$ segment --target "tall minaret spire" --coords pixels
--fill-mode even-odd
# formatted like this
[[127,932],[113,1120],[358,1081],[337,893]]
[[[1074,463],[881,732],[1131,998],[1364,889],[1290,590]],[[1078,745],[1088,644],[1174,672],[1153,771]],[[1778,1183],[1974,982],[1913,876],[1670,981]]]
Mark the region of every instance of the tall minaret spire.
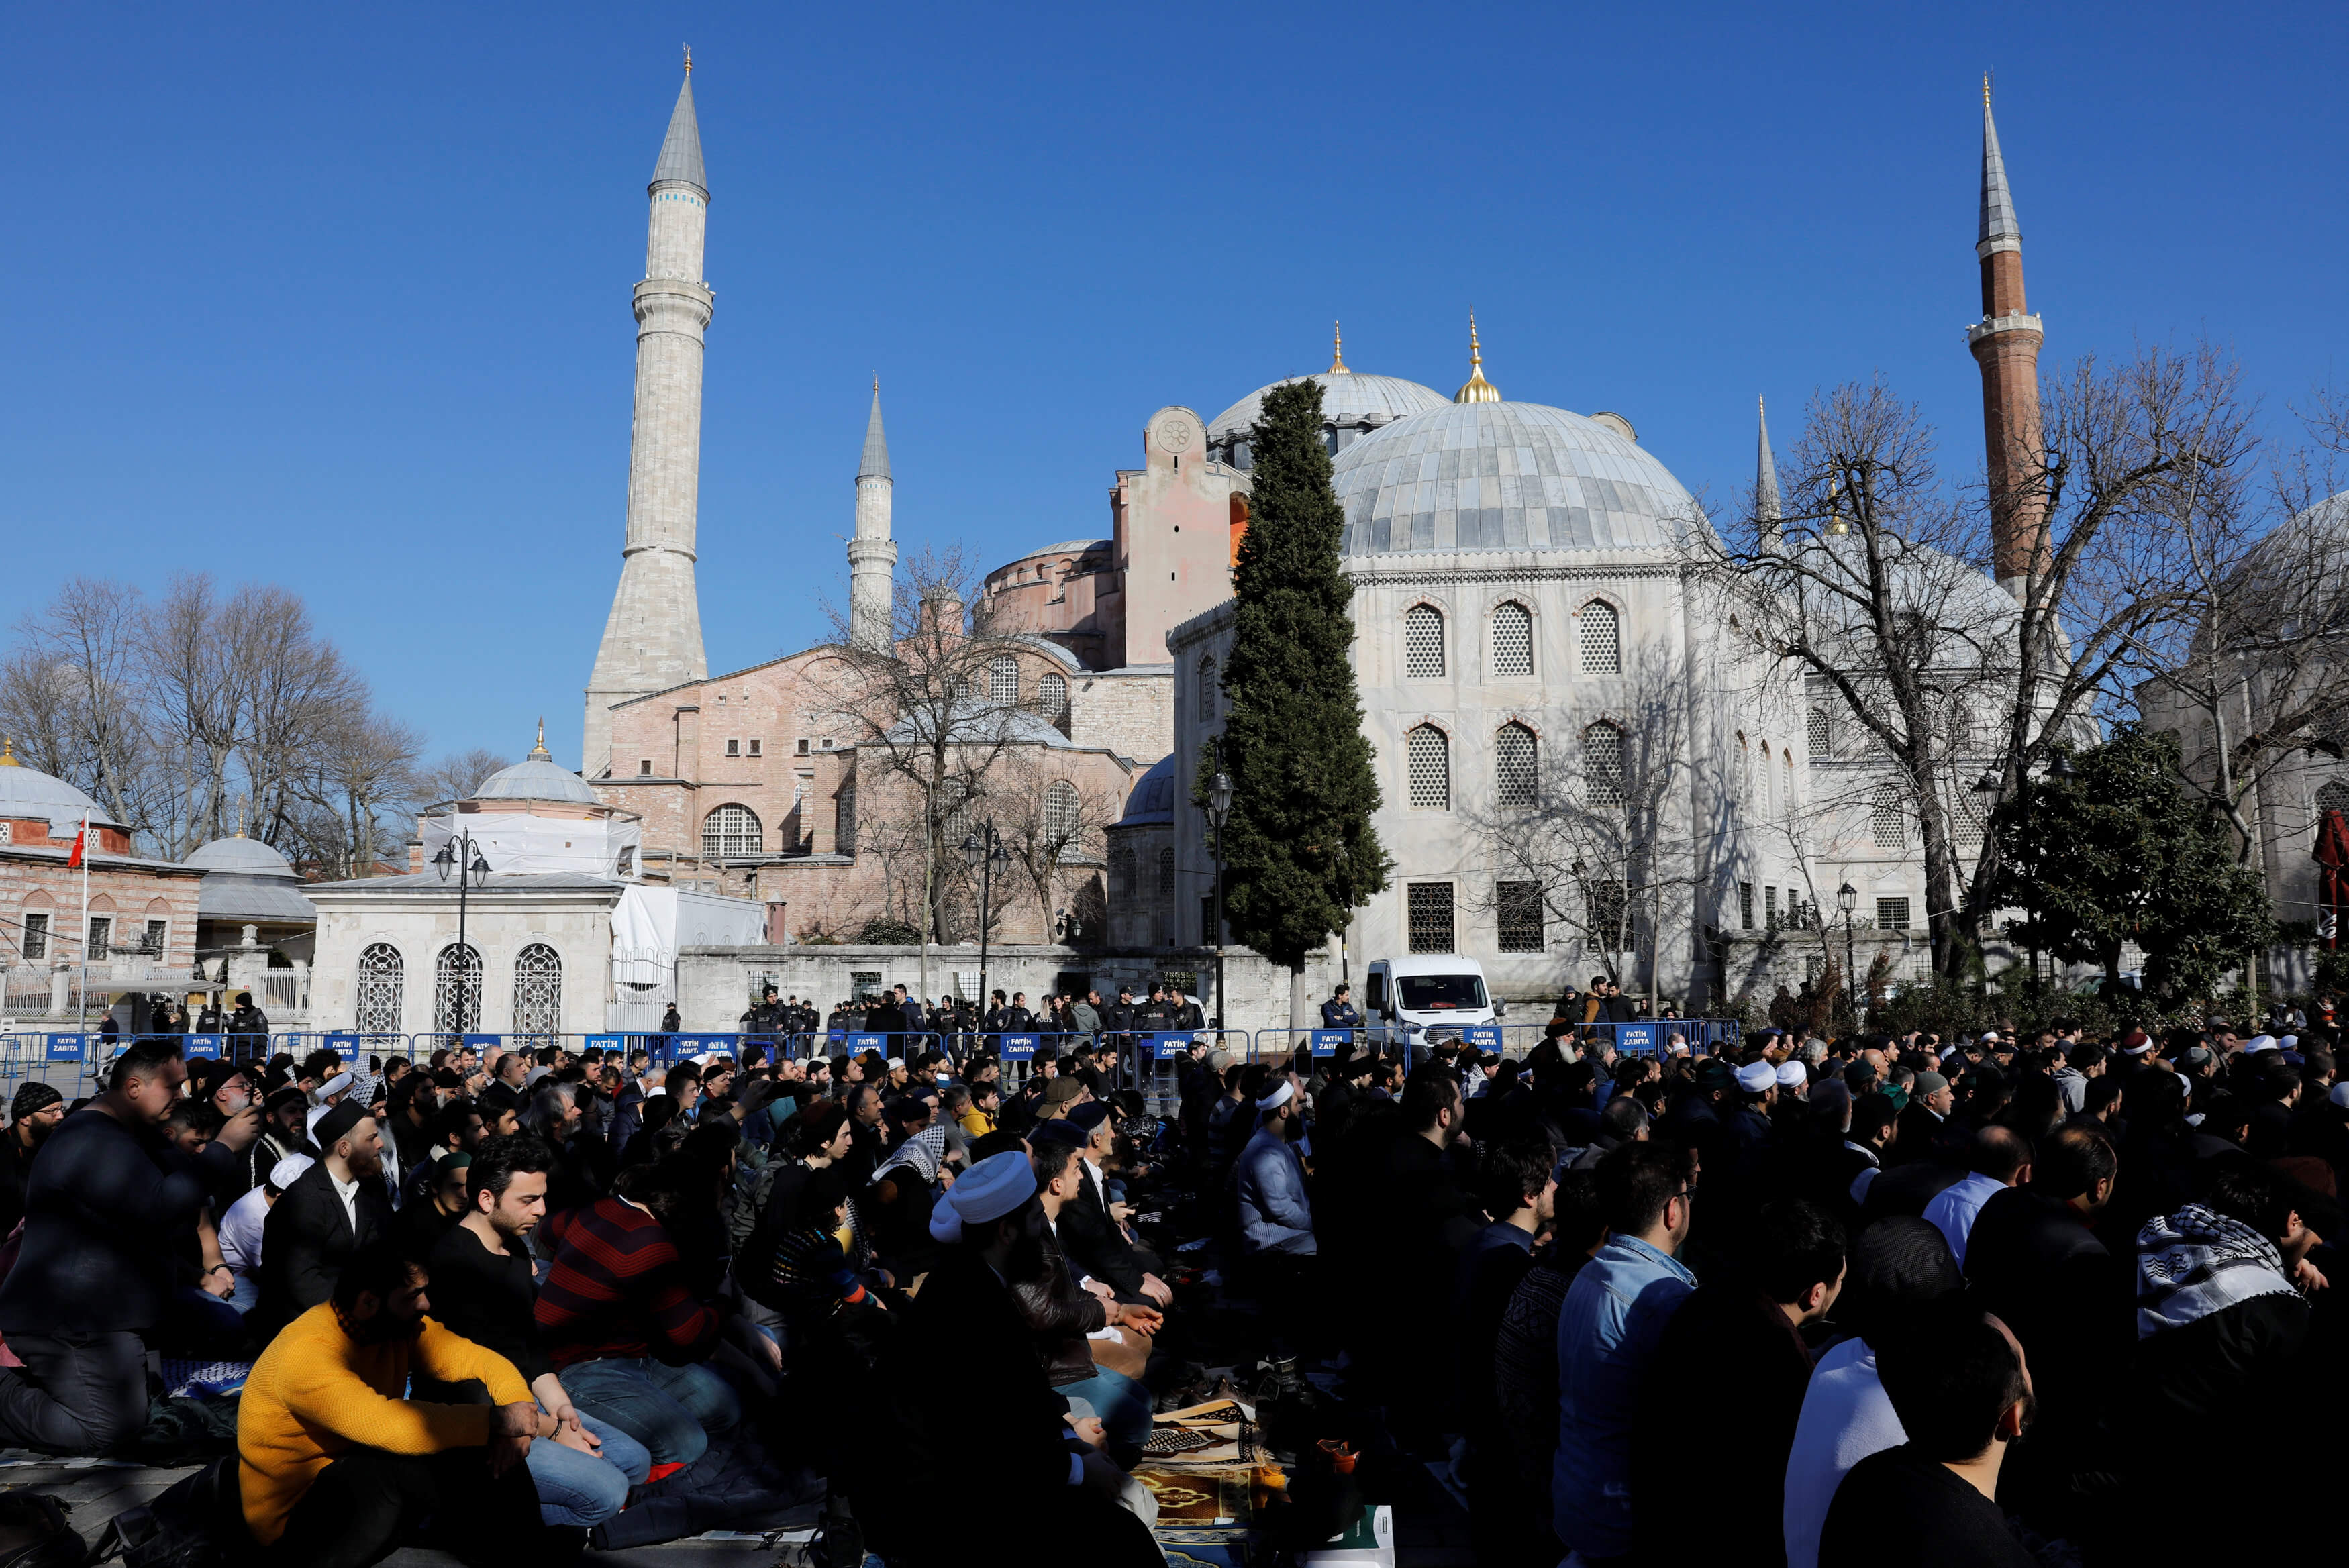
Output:
[[1781,501],[1766,417],[1766,400],[1757,397],[1759,424],[1755,503],[1756,517],[1766,535],[1775,539],[1778,534],[1781,517]]
[[852,645],[871,652],[886,652],[893,645],[894,565],[898,552],[892,537],[893,480],[885,432],[876,376],[862,457],[856,478],[855,532],[846,548],[851,573],[850,626]]
[[1984,398],[1986,467],[1992,517],[1993,571],[1999,582],[2020,598],[2026,575],[2044,569],[2049,560],[2043,435],[2035,366],[2044,334],[2040,317],[2026,311],[2021,249],[2022,237],[1993,119],[1989,79],[1985,76],[1980,217],[1977,249],[1982,287],[1982,320],[1967,329],[1968,343],[1981,370]]
[[611,771],[611,705],[707,676],[695,577],[698,463],[705,330],[711,317],[714,296],[702,276],[709,193],[687,55],[686,73],[648,188],[650,211],[645,277],[634,288],[633,310],[639,325],[626,523],[622,573],[586,694],[582,774],[592,780]]

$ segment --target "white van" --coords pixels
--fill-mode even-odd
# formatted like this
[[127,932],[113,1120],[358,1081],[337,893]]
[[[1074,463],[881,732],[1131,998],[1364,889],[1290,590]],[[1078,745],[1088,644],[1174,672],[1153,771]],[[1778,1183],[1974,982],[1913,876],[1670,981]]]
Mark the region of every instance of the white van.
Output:
[[1492,997],[1480,965],[1475,959],[1454,955],[1418,955],[1376,961],[1369,965],[1365,979],[1365,1012],[1371,1025],[1384,1026],[1395,1036],[1416,1044],[1429,1037],[1444,1038],[1462,1026],[1497,1023],[1506,1008]]

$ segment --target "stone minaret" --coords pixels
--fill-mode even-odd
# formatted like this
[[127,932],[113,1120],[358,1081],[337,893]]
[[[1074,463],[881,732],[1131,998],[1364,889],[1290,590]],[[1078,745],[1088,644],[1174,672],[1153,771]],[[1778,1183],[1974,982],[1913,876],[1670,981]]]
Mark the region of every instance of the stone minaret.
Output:
[[704,339],[715,296],[701,277],[709,193],[690,83],[690,58],[649,189],[650,209],[646,277],[634,287],[633,309],[639,325],[626,528],[622,573],[586,693],[582,775],[592,780],[611,770],[611,704],[707,676],[707,666],[698,606],[695,570]]
[[2026,313],[2020,232],[1992,112],[1989,83],[1985,77],[1980,230],[1977,247],[1982,285],[1983,319],[1967,329],[1969,346],[1980,366],[1984,396],[1986,467],[1992,517],[1994,576],[2020,598],[2025,575],[2049,564],[2046,501],[2042,477],[2044,445],[2035,366],[2044,335],[2041,317]]
[[1755,516],[1765,539],[1777,540],[1781,531],[1781,501],[1766,418],[1766,400],[1757,397],[1759,423],[1757,467],[1755,491]]
[[884,653],[893,646],[894,567],[898,552],[892,537],[893,481],[883,424],[876,376],[864,444],[857,475],[854,535],[846,547],[851,573],[850,622],[852,646]]

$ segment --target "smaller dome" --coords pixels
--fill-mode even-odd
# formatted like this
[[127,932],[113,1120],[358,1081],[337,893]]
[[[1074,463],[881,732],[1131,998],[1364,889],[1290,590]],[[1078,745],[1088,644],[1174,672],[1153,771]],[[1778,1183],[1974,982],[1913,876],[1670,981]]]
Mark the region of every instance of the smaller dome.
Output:
[[297,875],[288,861],[274,849],[259,841],[240,834],[211,841],[187,855],[183,863],[211,872],[294,878]]
[[1136,781],[1128,797],[1123,813],[1116,825],[1122,828],[1173,823],[1176,784],[1174,758],[1171,754],[1152,766]]
[[544,747],[543,718],[535,746],[523,761],[496,771],[480,784],[468,799],[550,800],[592,805],[599,803],[592,789],[578,775],[558,766]]
[[1286,379],[1257,389],[1224,410],[1209,424],[1208,445],[1218,449],[1234,439],[1247,437],[1260,419],[1264,397],[1276,387],[1300,379],[1312,379],[1323,387],[1324,423],[1341,425],[1389,422],[1425,409],[1445,405],[1449,400],[1434,389],[1401,378],[1347,371]]

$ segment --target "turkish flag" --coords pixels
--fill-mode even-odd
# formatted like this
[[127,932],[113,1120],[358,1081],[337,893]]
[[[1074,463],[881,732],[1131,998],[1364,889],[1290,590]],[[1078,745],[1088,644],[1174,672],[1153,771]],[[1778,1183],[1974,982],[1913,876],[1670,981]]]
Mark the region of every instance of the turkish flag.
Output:
[[67,869],[78,867],[83,863],[85,843],[88,831],[87,818],[81,829],[78,833],[67,862]]
[[2326,809],[2322,815],[2313,856],[2319,865],[2319,932],[2328,950],[2339,947],[2342,920],[2349,912],[2349,821],[2340,809]]

